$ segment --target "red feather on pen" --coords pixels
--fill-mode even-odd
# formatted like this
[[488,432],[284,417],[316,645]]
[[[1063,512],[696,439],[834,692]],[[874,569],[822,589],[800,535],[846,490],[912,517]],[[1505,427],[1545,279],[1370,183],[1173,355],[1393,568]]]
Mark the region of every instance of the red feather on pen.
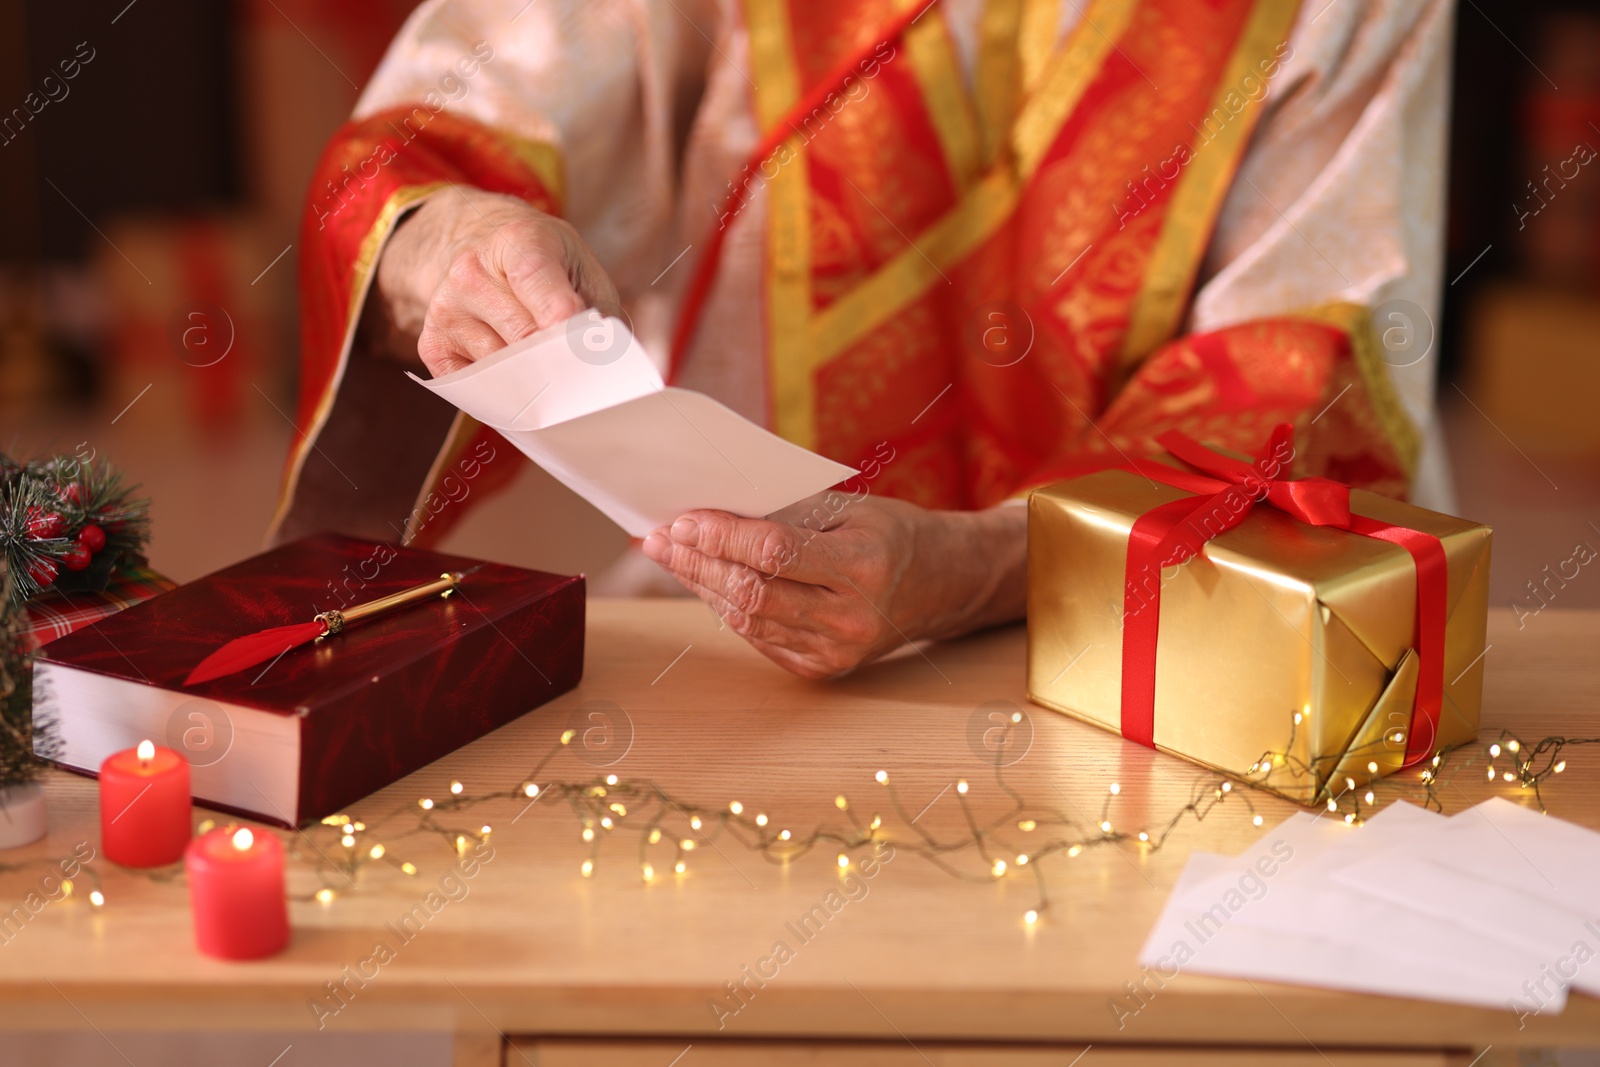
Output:
[[328,626],[324,621],[318,619],[308,622],[271,628],[227,642],[200,662],[185,679],[184,686],[193,685],[228,675],[258,664],[276,659],[291,649],[322,636]]

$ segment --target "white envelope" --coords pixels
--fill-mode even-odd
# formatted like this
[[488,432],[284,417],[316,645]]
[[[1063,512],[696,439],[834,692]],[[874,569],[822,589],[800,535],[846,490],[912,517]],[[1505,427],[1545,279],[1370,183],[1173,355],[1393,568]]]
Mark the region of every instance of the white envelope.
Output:
[[480,422],[495,429],[532,460],[638,538],[694,509],[718,509],[749,518],[765,516],[860,473],[784,440],[701,393],[664,386],[657,368],[624,323],[591,310],[533,335],[467,367],[435,379],[412,378]]

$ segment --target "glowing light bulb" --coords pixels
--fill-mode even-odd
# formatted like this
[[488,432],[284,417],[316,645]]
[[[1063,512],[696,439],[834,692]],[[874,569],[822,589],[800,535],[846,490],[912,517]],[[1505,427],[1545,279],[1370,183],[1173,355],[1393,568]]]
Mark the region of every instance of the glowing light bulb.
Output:
[[586,860],[581,863],[580,870],[583,877],[588,878],[592,876],[594,866],[592,860]]
[[326,905],[332,902],[335,897],[334,890],[325,887],[316,891],[315,898],[321,904]]
[[613,820],[609,816],[605,816],[600,820],[600,824],[604,829],[609,830],[613,828],[614,824]]
[[697,843],[692,839],[685,838],[679,842],[679,846],[684,852],[692,851],[697,847]]
[[743,804],[736,800],[729,803],[729,809],[733,815],[737,815],[741,814],[743,810]]
[[790,830],[784,829],[778,835],[780,840],[786,841],[790,840],[792,835]]
[[1344,816],[1344,820],[1346,824],[1353,824],[1355,820],[1355,815],[1352,813],[1348,813]]
[[697,816],[690,817],[690,825],[692,829],[699,830],[703,824],[701,819]]
[[647,839],[649,844],[655,844],[659,842],[662,836],[662,834],[659,828],[652,828],[649,833]]
[[252,832],[249,828],[241,828],[232,836],[232,844],[235,849],[242,851],[247,851],[253,846],[254,840],[254,836]]
[[613,774],[608,774],[605,779],[607,785],[612,786],[617,785],[619,780],[617,775]]
[[882,823],[881,817],[875,813],[870,823],[870,829],[875,830],[881,827]]
[[342,837],[341,842],[342,846],[348,848],[353,848],[355,844],[355,836],[347,834]]
[[401,866],[402,872],[408,876],[415,876],[417,869],[414,864],[405,861]]
[[992,873],[995,877],[1000,877],[1004,875],[1007,869],[1007,863],[1002,859],[998,859],[993,862]]
[[1027,832],[1033,831],[1037,826],[1037,821],[1030,819],[1018,821],[1017,826],[1020,831]]
[[1110,833],[1113,825],[1108,821],[1102,821],[1100,824],[1100,828],[1103,833]]
[[1082,846],[1078,844],[1073,844],[1067,851],[1068,858],[1074,858],[1081,854],[1083,850]]
[[1500,756],[1502,751],[1501,746],[1497,743],[1490,745],[1488,752],[1491,757],[1496,757]]
[[1512,772],[1508,771],[1503,773],[1503,781],[1510,782],[1515,779],[1515,775]]
[[1345,784],[1346,791],[1353,790],[1355,786],[1354,778],[1346,777]]
[[480,834],[485,837],[491,834],[492,830],[491,826],[488,824],[483,824],[480,829]]
[[561,734],[559,742],[563,745],[569,745],[576,735],[576,730],[572,729],[568,729]]
[[1222,783],[1221,790],[1223,793],[1231,792],[1232,786],[1231,782],[1226,781]]
[[1365,803],[1372,804],[1374,801],[1375,795],[1373,791],[1370,790],[1365,793],[1364,797]]
[[1263,823],[1263,817],[1257,813],[1252,820],[1252,824],[1257,827],[1261,826]]
[[1140,831],[1138,835],[1138,839],[1142,842],[1149,842],[1149,837],[1148,832],[1144,831]]
[[97,908],[102,907],[105,902],[105,898],[103,894],[100,890],[96,889],[90,892],[89,899],[92,905]]
[[680,874],[680,875],[686,872],[687,867],[685,861],[680,860],[675,863],[674,868],[675,873]]
[[1374,761],[1369,761],[1367,768],[1369,773],[1376,774],[1379,769],[1378,764]]
[[369,851],[369,855],[373,860],[380,859],[385,855],[386,849],[382,844],[375,844]]
[[1018,866],[1025,866],[1029,861],[1030,857],[1026,854],[1019,854],[1016,858],[1016,862]]
[[420,807],[424,810],[431,810],[434,806],[434,801],[428,798],[424,798],[418,801]]
[[1487,769],[1487,780],[1492,781],[1496,776],[1496,771],[1492,764]]
[[837,856],[837,864],[840,869],[849,868],[850,862],[849,857],[845,854],[841,853]]
[[610,810],[620,817],[625,817],[627,813],[625,806],[620,803],[615,802],[609,805],[609,810]]
[[965,795],[968,791],[969,787],[967,782],[964,780],[959,780],[957,784],[957,790],[959,794]]
[[848,809],[848,799],[842,794],[836,796],[834,802],[836,807],[842,811]]
[[1520,750],[1520,743],[1514,739],[1508,742],[1507,747],[1511,752],[1515,753]]
[[1013,712],[1011,719],[1012,724],[1019,724],[1022,720],[1022,712]]
[[463,784],[459,781],[452,781],[450,785],[450,792],[454,795],[459,795],[463,792],[464,788]]
[[1327,810],[1330,812],[1336,812],[1338,809],[1337,801],[1331,797],[1327,802]]
[[1025,924],[1030,925],[1036,924],[1039,918],[1037,910],[1029,909],[1024,913],[1024,920]]
[[585,827],[582,832],[582,839],[586,842],[593,842],[595,834],[592,827]]
[[1116,782],[1112,782],[1109,786],[1109,791],[1111,795],[1116,795],[1120,794],[1120,784]]
[[1293,716],[1293,723],[1298,726],[1304,720],[1301,712],[1295,712]]
[[763,813],[758,813],[755,820],[758,826],[766,826],[769,820],[767,816]]
[[1566,761],[1562,760],[1555,764],[1553,768],[1553,773],[1562,773],[1566,768]]
[[537,784],[529,783],[523,787],[524,795],[530,798],[536,797],[539,793],[540,788]]
[[155,751],[155,747],[150,740],[143,740],[136,746],[136,755],[139,760],[146,763],[154,757]]
[[655,872],[653,866],[648,863],[642,864],[642,877],[646,882],[653,880]]
[[875,780],[880,784],[886,784],[888,781],[888,776],[887,772],[883,770],[880,770],[875,773]]

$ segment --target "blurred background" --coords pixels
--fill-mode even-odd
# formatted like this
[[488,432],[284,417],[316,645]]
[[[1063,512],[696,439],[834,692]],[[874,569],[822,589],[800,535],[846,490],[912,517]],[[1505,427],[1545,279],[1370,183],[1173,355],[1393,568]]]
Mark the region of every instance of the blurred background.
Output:
[[[105,0],[0,0],[0,449],[26,457],[87,447],[116,464],[153,499],[152,565],[184,581],[257,551],[272,512],[291,427],[296,340],[294,289],[298,219],[315,156],[345,116],[413,3],[403,0]],[[1600,149],[1600,12],[1592,0],[1463,0],[1458,16],[1445,306],[1436,344],[1440,405],[1454,459],[1460,513],[1495,526],[1494,603],[1539,606],[1528,590],[1586,543],[1600,549],[1600,164],[1571,171],[1576,148]],[[447,541],[448,549],[563,571],[599,572],[625,549],[625,537],[527,463],[520,488],[473,512]],[[1600,578],[1581,576],[1560,588],[1551,606],[1600,605]],[[77,70],[35,114],[19,105],[65,62]],[[206,359],[181,334],[198,323],[207,331]]]

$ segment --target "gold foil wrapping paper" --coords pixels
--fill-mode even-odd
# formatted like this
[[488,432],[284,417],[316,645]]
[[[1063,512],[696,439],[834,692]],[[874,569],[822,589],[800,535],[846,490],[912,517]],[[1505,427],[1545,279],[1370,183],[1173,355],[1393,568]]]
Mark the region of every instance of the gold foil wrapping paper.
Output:
[[[1239,526],[1207,542],[1199,556],[1161,572],[1154,722],[1154,746],[1306,804],[1319,803],[1402,767],[1418,673],[1415,644],[1416,580],[1412,557],[1398,545],[1338,529],[1307,525],[1261,502]],[[1120,733],[1124,579],[1130,528],[1141,513],[1189,494],[1129,471],[1107,470],[1038,490],[1031,495],[1028,540],[1028,696],[1036,703]],[[1474,739],[1479,725],[1491,537],[1490,528],[1355,489],[1350,495],[1352,512],[1435,535],[1444,547],[1449,573],[1443,672],[1444,696],[1434,749]]]

